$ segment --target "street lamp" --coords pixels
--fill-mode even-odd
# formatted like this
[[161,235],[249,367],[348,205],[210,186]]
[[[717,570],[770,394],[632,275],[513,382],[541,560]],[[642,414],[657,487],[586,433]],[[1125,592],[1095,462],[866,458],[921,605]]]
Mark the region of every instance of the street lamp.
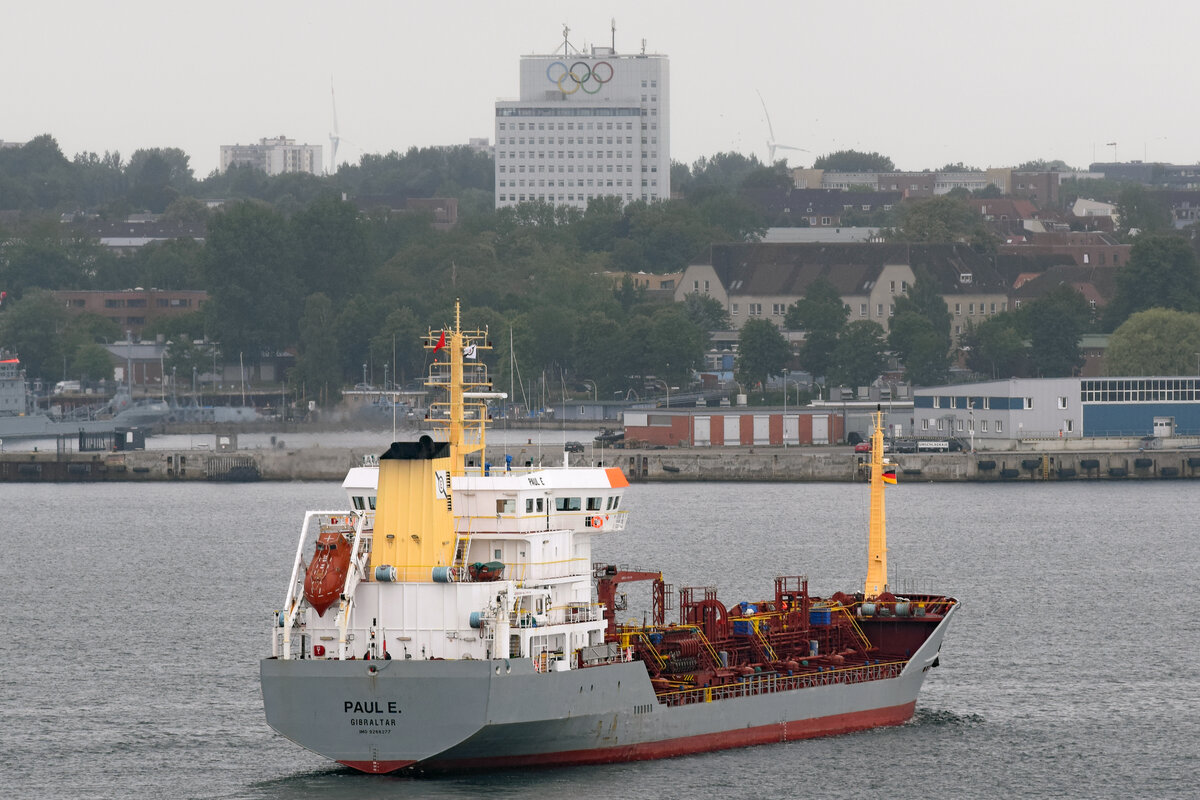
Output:
[[590,385],[593,390],[594,402],[598,403],[598,390],[597,385],[595,381],[588,379],[580,381],[585,385]]

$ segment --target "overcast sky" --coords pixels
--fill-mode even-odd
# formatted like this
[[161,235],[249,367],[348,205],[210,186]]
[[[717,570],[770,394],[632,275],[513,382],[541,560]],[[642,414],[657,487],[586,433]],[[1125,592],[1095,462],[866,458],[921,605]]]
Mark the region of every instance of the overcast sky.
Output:
[[3,0],[0,38],[0,140],[21,141],[50,132],[69,158],[79,151],[118,150],[126,160],[137,148],[179,146],[189,155],[197,178],[217,168],[220,146],[280,135],[328,148],[332,122],[330,80],[335,84],[342,162],[362,155],[494,136],[494,101],[517,98],[519,55],[552,52],[561,45],[564,22],[574,45],[609,44],[614,17],[618,52],[652,51],[670,56],[672,158],[682,162],[729,150],[766,157],[767,123],[757,92],[766,100],[777,141],[812,152],[779,151],[794,166],[809,165],[816,155],[849,148],[888,154],[900,169],[936,168],[958,160],[975,167],[1010,166],[1032,158],[1062,159],[1077,167],[1099,159],[1200,162],[1200,72],[1194,63],[1200,4],[1114,0],[984,3],[966,2],[722,2],[455,0],[436,2],[266,2],[255,0],[68,2]]

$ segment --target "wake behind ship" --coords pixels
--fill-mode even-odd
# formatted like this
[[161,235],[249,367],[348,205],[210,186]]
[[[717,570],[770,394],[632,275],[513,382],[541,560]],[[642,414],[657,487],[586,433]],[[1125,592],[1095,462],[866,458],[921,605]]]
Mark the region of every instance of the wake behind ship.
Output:
[[[259,665],[267,722],[281,734],[314,752],[368,773],[619,762],[828,735],[905,722],[912,716],[920,687],[937,658],[956,599],[936,594],[893,594],[887,585],[883,484],[895,479],[883,460],[882,430],[877,416],[871,459],[871,516],[867,577],[863,589],[822,598],[810,593],[805,575],[778,576],[760,600],[725,606],[712,586],[673,588],[660,572],[591,563],[591,538],[624,532],[626,479],[618,468],[562,467],[496,467],[483,463],[489,400],[499,399],[478,356],[491,349],[485,331],[464,331],[456,315],[454,327],[429,333],[423,345],[435,355],[427,384],[446,398],[430,406],[438,437],[392,444],[375,464],[351,469],[344,482],[351,508],[309,511],[304,519],[284,603],[272,626],[272,654]],[[648,581],[652,607],[644,620],[618,622],[625,600],[622,584]]]

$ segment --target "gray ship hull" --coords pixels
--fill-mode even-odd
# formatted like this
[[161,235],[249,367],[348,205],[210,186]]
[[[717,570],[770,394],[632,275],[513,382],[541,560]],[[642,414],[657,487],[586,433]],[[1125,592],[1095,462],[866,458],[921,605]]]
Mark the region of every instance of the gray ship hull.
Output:
[[641,662],[618,663],[559,672],[537,673],[529,660],[415,660],[359,661],[263,659],[260,672],[268,724],[295,743],[364,772],[381,773],[406,768],[445,770],[534,765],[602,763],[669,757],[683,754],[828,735],[905,722],[911,718],[923,679],[935,662],[953,608],[901,670],[868,680],[780,689],[763,679],[707,701],[670,706],[659,702]]

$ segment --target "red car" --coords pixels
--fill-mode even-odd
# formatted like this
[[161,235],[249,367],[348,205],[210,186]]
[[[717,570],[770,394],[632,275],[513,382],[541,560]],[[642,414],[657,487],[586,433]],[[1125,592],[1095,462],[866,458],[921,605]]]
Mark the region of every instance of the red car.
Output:
[[854,445],[854,453],[869,453],[871,450],[871,443],[868,439],[868,441],[859,442],[858,444]]

